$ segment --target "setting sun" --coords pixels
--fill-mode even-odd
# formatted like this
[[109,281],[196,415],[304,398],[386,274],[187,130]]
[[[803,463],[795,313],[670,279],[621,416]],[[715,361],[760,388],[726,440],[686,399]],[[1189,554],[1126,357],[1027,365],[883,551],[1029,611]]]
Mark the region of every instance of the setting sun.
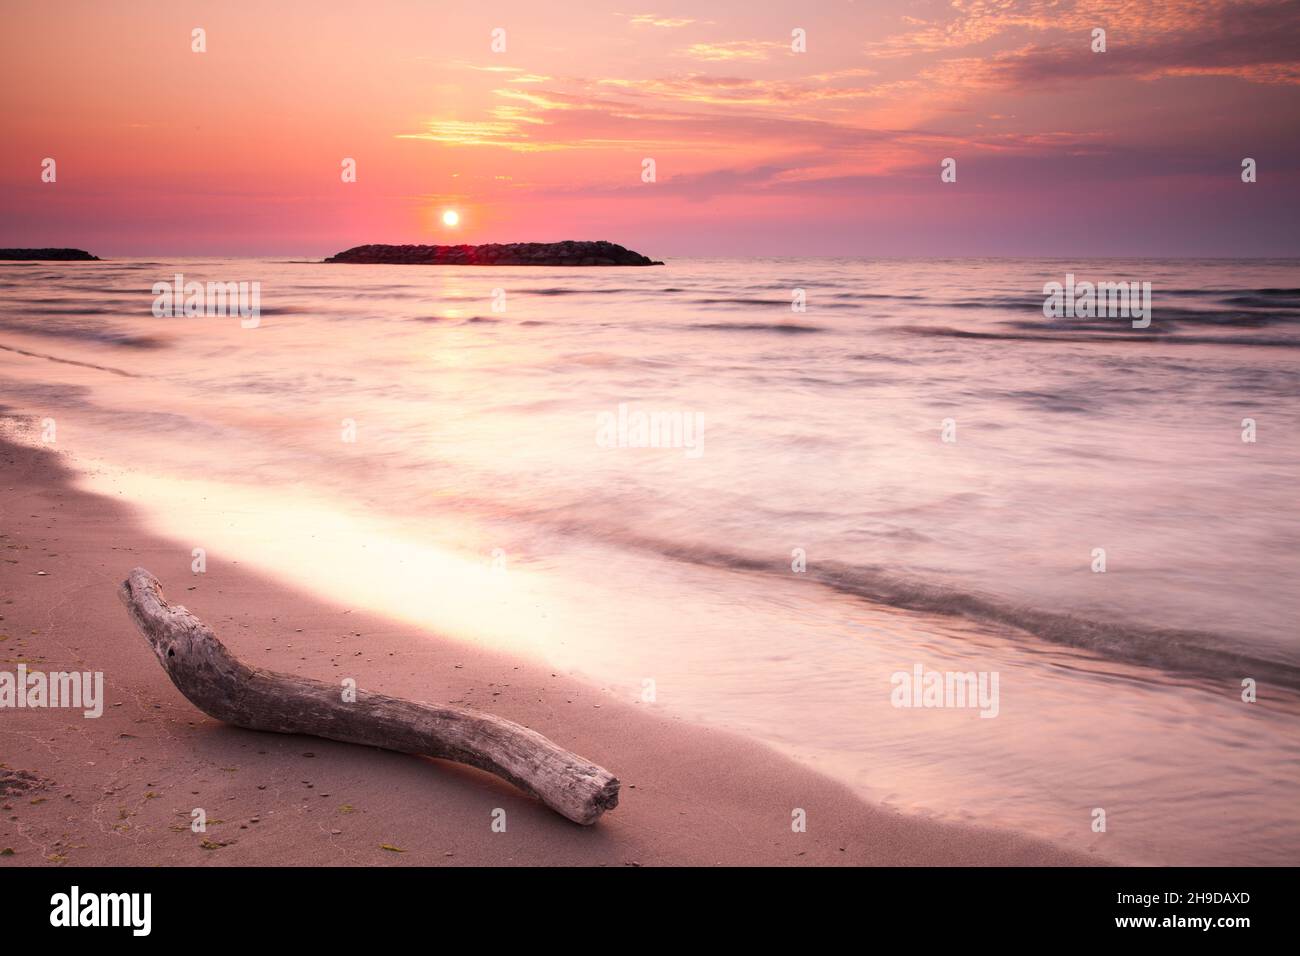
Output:
[[456,210],[446,210],[442,215],[442,221],[445,226],[454,227],[458,225],[460,216]]

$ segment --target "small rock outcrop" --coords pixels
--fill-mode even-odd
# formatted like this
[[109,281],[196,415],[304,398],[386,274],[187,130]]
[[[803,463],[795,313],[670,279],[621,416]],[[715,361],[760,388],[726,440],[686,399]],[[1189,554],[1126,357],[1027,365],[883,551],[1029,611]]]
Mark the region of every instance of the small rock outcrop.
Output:
[[0,248],[0,260],[35,260],[58,261],[100,261],[99,258],[83,250],[70,248]]
[[365,245],[352,248],[326,259],[327,263],[513,266],[647,266],[664,264],[619,245],[605,241],[570,241],[549,243],[518,243],[471,245]]

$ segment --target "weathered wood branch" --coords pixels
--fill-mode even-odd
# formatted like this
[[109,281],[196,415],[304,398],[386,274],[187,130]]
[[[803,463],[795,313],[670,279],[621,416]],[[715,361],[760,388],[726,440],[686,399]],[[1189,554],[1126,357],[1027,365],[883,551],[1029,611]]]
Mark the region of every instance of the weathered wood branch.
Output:
[[219,720],[252,730],[309,735],[468,764],[504,778],[572,821],[587,826],[618,803],[619,781],[608,771],[560,747],[538,733],[504,719],[459,708],[425,704],[357,690],[355,702],[344,702],[341,687],[312,679],[249,667],[230,653],[207,626],[184,607],[166,603],[159,581],[146,569],[136,567],[119,588],[118,595],[176,687],[200,710]]

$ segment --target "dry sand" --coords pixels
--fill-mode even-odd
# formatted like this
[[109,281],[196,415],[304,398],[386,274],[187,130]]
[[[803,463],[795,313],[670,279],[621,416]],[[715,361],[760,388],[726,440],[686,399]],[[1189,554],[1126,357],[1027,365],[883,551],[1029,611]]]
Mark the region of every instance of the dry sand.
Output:
[[[868,805],[846,788],[754,742],[654,714],[534,664],[444,640],[375,616],[320,602],[232,565],[210,560],[206,574],[192,574],[189,546],[150,535],[125,503],[77,490],[58,455],[0,442],[0,669],[103,671],[106,699],[102,718],[86,719],[76,710],[0,710],[0,790],[16,791],[0,797],[0,865],[724,865],[931,865],[1084,864],[1098,861],[1010,831],[941,824]],[[351,675],[365,690],[481,708],[524,724],[615,772],[623,782],[620,806],[589,828],[576,826],[491,775],[447,763],[311,738],[258,733],[226,726],[201,714],[174,688],[116,600],[115,587],[136,564],[158,575],[170,600],[191,608],[237,654],[251,664],[336,681]],[[791,832],[792,809],[807,810],[807,833]],[[206,811],[207,833],[190,832],[192,809]],[[492,832],[493,809],[506,810],[506,832]]]

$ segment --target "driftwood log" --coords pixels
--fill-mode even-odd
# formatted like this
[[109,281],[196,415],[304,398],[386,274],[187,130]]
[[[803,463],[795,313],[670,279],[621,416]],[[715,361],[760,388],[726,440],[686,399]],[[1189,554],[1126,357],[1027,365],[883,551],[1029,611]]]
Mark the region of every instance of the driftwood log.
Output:
[[119,588],[118,595],[176,687],[198,708],[215,719],[252,730],[308,735],[464,763],[502,777],[576,823],[588,825],[617,804],[620,782],[608,771],[560,747],[538,733],[501,718],[460,708],[420,703],[357,690],[354,702],[344,702],[341,686],[247,666],[230,653],[207,626],[183,606],[167,604],[159,582],[147,569],[136,567]]

